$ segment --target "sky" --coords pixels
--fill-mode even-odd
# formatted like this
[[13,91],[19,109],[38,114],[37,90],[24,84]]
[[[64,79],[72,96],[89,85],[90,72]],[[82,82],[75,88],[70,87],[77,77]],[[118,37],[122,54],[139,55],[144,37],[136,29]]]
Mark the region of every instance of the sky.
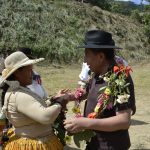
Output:
[[[122,1],[131,1],[137,4],[140,4],[141,2],[141,0],[119,0]],[[147,4],[147,2],[143,0],[143,4]]]

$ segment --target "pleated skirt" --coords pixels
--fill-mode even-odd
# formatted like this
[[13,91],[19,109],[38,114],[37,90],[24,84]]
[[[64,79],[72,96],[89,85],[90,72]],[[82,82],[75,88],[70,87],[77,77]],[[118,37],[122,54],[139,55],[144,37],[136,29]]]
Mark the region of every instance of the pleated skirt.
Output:
[[18,137],[15,135],[13,130],[9,130],[8,135],[9,139],[10,140],[3,145],[3,150],[63,150],[64,148],[60,141],[59,140],[55,135],[48,137],[47,137],[43,140],[27,138],[22,137]]

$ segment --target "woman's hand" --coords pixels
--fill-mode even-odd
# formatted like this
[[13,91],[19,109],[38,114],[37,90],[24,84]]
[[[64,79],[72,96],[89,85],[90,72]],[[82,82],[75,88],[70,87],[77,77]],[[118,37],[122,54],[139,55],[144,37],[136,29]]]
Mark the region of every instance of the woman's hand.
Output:
[[66,105],[68,102],[70,97],[69,92],[70,94],[70,90],[68,89],[64,89],[60,90],[55,96],[53,96],[52,100],[53,102],[57,102],[61,104],[62,105],[62,109],[65,110],[66,110]]
[[91,119],[83,117],[79,117],[81,118],[76,118],[65,120],[64,124],[65,126],[63,127],[67,128],[65,129],[71,133],[74,133],[79,132],[85,129],[88,129],[90,121],[91,121]]
[[53,98],[54,100],[58,98],[60,98],[67,95],[67,94],[71,92],[70,89],[63,89],[59,91]]

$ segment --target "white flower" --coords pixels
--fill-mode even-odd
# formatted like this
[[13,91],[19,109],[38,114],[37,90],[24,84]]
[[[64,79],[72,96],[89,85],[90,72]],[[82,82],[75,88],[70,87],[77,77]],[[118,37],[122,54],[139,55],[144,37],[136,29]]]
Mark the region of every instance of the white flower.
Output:
[[108,83],[109,79],[108,77],[104,77],[103,79],[106,83],[107,81]]
[[51,103],[50,99],[49,99],[45,101],[46,105],[49,106],[51,105]]
[[130,96],[131,95],[125,94],[123,95],[118,95],[118,97],[117,102],[121,104],[127,102],[128,102],[128,100]]
[[78,81],[78,84],[82,87],[86,87],[86,83],[82,81]]
[[119,83],[120,86],[123,86],[124,84],[123,80],[122,82],[121,80]]

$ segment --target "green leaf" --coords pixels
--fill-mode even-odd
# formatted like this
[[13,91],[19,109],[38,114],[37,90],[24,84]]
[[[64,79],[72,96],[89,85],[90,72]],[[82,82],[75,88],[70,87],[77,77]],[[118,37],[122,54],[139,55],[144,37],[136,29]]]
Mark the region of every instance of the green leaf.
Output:
[[117,102],[117,101],[115,98],[114,105],[115,106]]
[[116,85],[119,85],[119,79],[118,79],[114,81],[118,84]]
[[131,83],[128,83],[124,85],[124,88],[128,87],[130,84]]
[[101,87],[99,90],[99,92],[105,90],[107,86],[103,86],[105,87]]
[[74,144],[75,142],[76,146],[80,148],[82,146],[82,142],[84,141],[89,142],[94,135],[95,137],[95,132],[91,130],[87,130],[74,134],[73,138],[74,140]]
[[59,123],[55,122],[57,123],[54,123],[53,127],[56,128],[60,127],[59,126]]

